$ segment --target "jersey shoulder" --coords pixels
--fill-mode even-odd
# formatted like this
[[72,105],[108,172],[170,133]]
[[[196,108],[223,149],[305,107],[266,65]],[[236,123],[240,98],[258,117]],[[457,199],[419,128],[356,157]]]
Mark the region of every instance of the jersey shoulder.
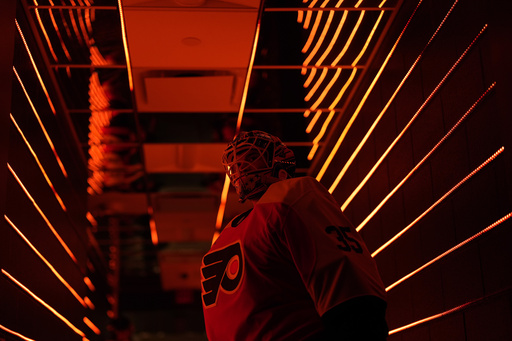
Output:
[[258,202],[258,204],[279,203],[289,206],[293,206],[297,202],[307,196],[330,196],[330,195],[323,185],[314,178],[312,177],[307,176],[295,178],[280,181],[271,185],[266,192]]

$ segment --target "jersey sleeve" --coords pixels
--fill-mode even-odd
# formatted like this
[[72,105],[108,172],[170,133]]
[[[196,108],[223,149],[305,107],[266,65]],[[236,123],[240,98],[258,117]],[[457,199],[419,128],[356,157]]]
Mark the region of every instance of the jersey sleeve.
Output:
[[312,191],[300,197],[297,201],[283,209],[286,211],[279,227],[281,241],[288,250],[305,286],[313,300],[320,316],[333,307],[352,298],[368,295],[373,295],[385,299],[385,292],[376,265],[359,234],[343,214],[337,204],[331,196],[321,192]]

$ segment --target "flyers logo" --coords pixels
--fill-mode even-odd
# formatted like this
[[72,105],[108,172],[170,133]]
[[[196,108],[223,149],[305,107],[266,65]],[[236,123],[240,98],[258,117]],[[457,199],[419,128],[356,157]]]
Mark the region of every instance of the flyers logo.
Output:
[[220,290],[226,293],[231,294],[237,290],[243,277],[244,269],[244,259],[240,243],[239,241],[223,248],[214,251],[204,256],[201,270],[202,278],[202,297],[204,306],[208,308],[216,305]]

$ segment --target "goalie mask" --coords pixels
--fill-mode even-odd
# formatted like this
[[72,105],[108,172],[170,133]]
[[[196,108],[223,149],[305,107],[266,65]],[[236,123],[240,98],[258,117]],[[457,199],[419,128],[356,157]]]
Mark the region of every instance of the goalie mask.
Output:
[[222,163],[230,179],[231,183],[235,188],[240,199],[240,203],[248,199],[255,200],[260,198],[267,189],[269,185],[279,180],[278,175],[281,169],[285,170],[289,176],[293,176],[295,170],[296,162],[293,152],[282,143],[280,139],[267,133],[260,131],[252,131],[248,132],[242,132],[231,141],[223,154]]

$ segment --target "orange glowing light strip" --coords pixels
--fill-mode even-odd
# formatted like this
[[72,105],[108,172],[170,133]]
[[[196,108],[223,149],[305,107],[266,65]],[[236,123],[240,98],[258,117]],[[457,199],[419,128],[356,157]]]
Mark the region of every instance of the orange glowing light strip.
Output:
[[[40,27],[47,43],[51,54],[54,59],[55,62],[59,61],[55,53],[52,45],[48,35],[41,18],[39,12],[40,11],[36,8],[35,10],[36,16],[38,20]],[[37,0],[34,0],[34,4],[37,6],[39,6],[39,4],[37,2]]]
[[94,292],[96,289],[94,285],[90,279],[89,277],[85,276],[83,280],[84,280],[84,282],[87,286],[89,289],[90,290]]
[[304,19],[304,11],[298,11],[297,14],[297,23],[302,23],[302,22]]
[[493,229],[495,227],[512,217],[512,212],[506,215],[484,229],[456,245],[423,265],[400,279],[387,287],[386,290],[387,292],[396,286],[419,272],[441,259],[470,242]]
[[[78,29],[78,25],[75,19],[74,14],[72,9],[69,9],[69,17],[70,17],[74,32],[79,44],[81,45],[83,44],[82,37]],[[72,0],[70,0],[70,2],[72,6],[76,6],[76,3]],[[77,10],[77,14],[78,16],[78,12]]]
[[[304,83],[303,86],[305,88],[309,87],[309,86],[314,78],[315,74],[316,76],[317,68],[312,68],[308,77]],[[307,69],[302,69],[305,70]]]
[[95,334],[100,335],[101,335],[101,332],[99,328],[91,321],[86,317],[85,318],[84,316],[83,321]]
[[415,224],[428,214],[431,211],[440,203],[456,190],[469,179],[472,177],[484,167],[496,158],[500,154],[504,151],[504,147],[502,147],[490,157],[483,163],[475,169],[469,174],[465,177],[447,192],[428,208],[408,225],[393,237],[371,254],[372,257],[374,257],[379,253],[386,248],[400,237],[406,232]]
[[349,37],[342,50],[336,58],[331,64],[333,66],[337,64],[345,54],[359,28],[360,25],[364,17],[366,11],[362,10],[360,13],[358,20],[351,33]]
[[327,128],[335,113],[335,111],[331,110],[328,117],[325,121],[319,133],[315,138],[312,143],[313,143],[313,146],[310,152],[307,157],[308,160],[311,160],[316,152],[319,146],[319,142],[325,133]]
[[33,298],[38,302],[41,304],[72,329],[74,332],[83,337],[85,337],[85,335],[81,330],[76,327],[68,320],[40,298],[31,291],[6,271],[7,270],[1,269],[2,273],[22,289]]
[[12,168],[8,162],[7,166],[13,176],[14,176],[18,183],[25,193],[36,209],[59,242],[63,247],[74,262],[78,265],[78,261],[70,249],[55,229],[51,223],[43,212],[37,204],[36,202],[19,178]]
[[[315,21],[312,28],[310,32],[307,40],[301,51],[303,53],[307,52],[308,51],[317,32],[322,16],[323,12],[318,12],[316,16]],[[308,64],[303,64],[306,65]]]
[[70,292],[80,303],[82,306],[86,307],[85,301],[78,294],[73,288],[57,271],[51,264],[37,249],[26,237],[15,225],[5,214],[4,217],[9,224],[27,244],[45,264],[59,280]]
[[[238,134],[240,131],[249,87],[250,79],[254,63],[255,56],[260,32],[261,20],[261,12],[262,8],[260,8],[260,12],[258,16],[258,21],[256,26],[255,35],[248,67],[243,92],[239,109],[235,134]],[[221,196],[221,200],[218,211],[216,222],[216,228],[217,230],[213,238],[213,243],[218,235],[218,231],[220,230],[222,223],[224,215],[230,183],[229,177],[226,175]]]
[[368,36],[366,41],[362,49],[351,65],[355,66],[362,57],[366,51],[375,33],[377,28],[380,23],[385,12],[386,11],[381,11],[381,12],[372,29],[369,35]]
[[86,215],[86,219],[90,222],[91,226],[96,227],[98,226],[98,224],[96,220],[93,215],[89,212],[87,212]]
[[355,68],[354,68],[351,73],[348,80],[347,80],[342,88],[339,92],[337,96],[334,100],[329,107],[330,111],[331,109],[332,111],[339,102],[348,88],[355,77],[356,74],[358,70]]
[[84,301],[89,309],[94,310],[95,310],[95,306],[91,300],[86,296],[84,297]]
[[[67,48],[63,40],[58,26],[54,16],[53,13],[52,9],[48,9],[48,12],[56,34],[59,39],[61,47],[66,56],[69,62],[70,60],[71,62],[71,57]],[[54,5],[53,1],[50,0],[49,2],[51,6],[55,6]]]
[[[314,57],[320,48],[330,27],[335,11],[329,11],[329,15],[327,21],[324,26],[322,31],[313,49],[303,63],[304,66],[307,66]],[[316,32],[320,23],[323,12],[318,12],[312,32]],[[303,54],[310,48],[308,43],[302,50]],[[321,8],[324,8],[328,2],[327,0],[321,5]],[[316,64],[317,66],[320,64]]]
[[341,74],[342,68],[338,68],[340,69],[337,69],[335,75],[333,76],[316,101],[311,107],[311,110],[316,110],[321,103],[325,98],[332,87],[337,80],[340,74]]
[[353,7],[358,8],[363,1],[364,0],[359,0],[358,3]]
[[225,209],[225,205],[226,205],[230,181],[230,180],[226,173],[226,175],[221,197],[221,202],[222,204],[218,212],[216,222],[216,229],[219,230],[222,226],[222,222]]
[[314,126],[318,120],[322,112],[322,110],[317,110],[317,111],[306,129],[306,133],[310,133]]
[[[312,14],[312,10],[311,12],[310,10],[306,12],[306,18],[304,22],[303,28],[306,29],[310,28],[309,27],[310,22]],[[314,0],[307,6],[310,8],[314,7],[314,6],[318,0]],[[303,3],[306,3],[308,1],[303,1]]]
[[347,133],[356,118],[361,110],[369,95],[373,89],[383,71],[392,55],[415,14],[419,6],[423,0],[420,0],[393,46],[387,56],[373,80],[368,88],[365,93],[362,99],[343,131],[320,170],[316,177],[316,179],[320,181],[332,161]]
[[[316,61],[315,65],[321,65],[321,64],[332,50],[332,49],[337,41],[339,35],[348,15],[348,11],[344,11],[342,18],[338,24],[338,25],[332,38],[328,46],[324,51],[324,52],[317,62]],[[336,5],[338,8],[340,4],[341,6],[341,2]]]
[[237,135],[240,131],[241,125],[247,97],[249,86],[251,76],[255,58],[260,31],[260,27],[261,25],[260,21],[261,14],[258,19],[258,22],[256,27],[254,40],[250,58],[247,71],[243,92],[238,114],[236,130]]
[[424,323],[433,320],[450,314],[461,310],[474,303],[481,300],[481,299],[473,301],[472,301],[456,307],[446,311],[442,313],[436,314],[422,319],[409,324],[389,331],[389,335],[391,335],[413,327]]
[[158,243],[158,235],[156,227],[156,223],[153,217],[151,215],[149,223],[151,234],[151,238],[153,245],[157,245]]
[[67,210],[61,198],[57,192],[43,167],[40,162],[36,154],[20,128],[14,118],[12,114],[10,114],[11,121],[12,121],[20,134],[25,143],[29,149],[31,153],[39,167],[46,181],[50,187],[53,192],[63,211],[67,211]]
[[128,48],[128,46],[126,30],[124,19],[124,14],[121,0],[118,0],[118,5],[120,17],[122,33],[123,44],[125,55],[126,62],[127,66],[129,85],[130,91],[133,91],[133,78],[132,74],[131,63]]
[[[474,39],[449,70],[433,90],[417,111],[375,164],[367,175],[343,205],[343,209],[346,208],[349,203],[373,174],[387,156],[392,149],[404,135],[408,129],[438,91],[468,52],[486,28],[487,24],[484,27]],[[389,106],[391,102],[403,83],[402,82],[386,105],[386,106],[376,119],[352,154],[351,156],[340,172],[329,190],[332,193],[357,155],[364,145]],[[419,55],[416,61],[418,61],[422,54]],[[415,62],[411,68],[412,68],[417,64]]]
[[[339,92],[337,96],[331,104],[328,109],[331,110],[331,113],[334,114],[334,109],[337,104],[341,99],[353,80],[357,72],[357,68],[354,68],[349,78],[345,83],[342,88]],[[318,148],[319,137],[317,136],[314,141],[318,141],[315,143],[313,143],[313,146],[308,155],[308,160],[312,160]],[[325,123],[320,133],[321,133],[322,137],[327,127],[326,128]],[[330,120],[329,118],[329,122],[330,124]]]
[[15,23],[18,29],[18,31],[21,37],[24,44],[26,50],[31,61],[33,67],[35,71],[43,91],[44,92],[49,104],[52,111],[54,115],[57,115],[56,110],[52,102],[45,85],[40,74],[27,43],[23,33],[16,19],[15,18]]
[[320,76],[315,83],[315,84],[310,90],[304,99],[305,101],[309,101],[313,95],[319,87],[325,78],[327,74],[328,70],[327,68],[323,68],[322,72]]
[[67,172],[59,156],[58,155],[53,143],[43,124],[35,107],[20,77],[17,72],[16,68],[13,65],[13,70],[24,92],[29,103],[46,139],[52,150],[58,164],[62,172],[65,177],[68,177]]
[[[389,199],[393,195],[398,191],[398,190],[413,174],[438,148],[460,125],[466,118],[476,107],[490,91],[492,89],[493,89],[496,83],[493,83],[480,97],[466,112],[457,122],[443,137],[416,165],[401,181],[376,207],[360,224],[358,227],[359,232],[367,223],[380,209]],[[353,198],[355,192],[360,190],[359,185],[354,192],[341,207],[343,211],[347,207],[350,202],[349,199]],[[365,182],[366,176],[362,183]]]
[[0,329],[1,329],[24,340],[27,341],[36,341],[33,339],[31,339],[6,327],[0,324]]

